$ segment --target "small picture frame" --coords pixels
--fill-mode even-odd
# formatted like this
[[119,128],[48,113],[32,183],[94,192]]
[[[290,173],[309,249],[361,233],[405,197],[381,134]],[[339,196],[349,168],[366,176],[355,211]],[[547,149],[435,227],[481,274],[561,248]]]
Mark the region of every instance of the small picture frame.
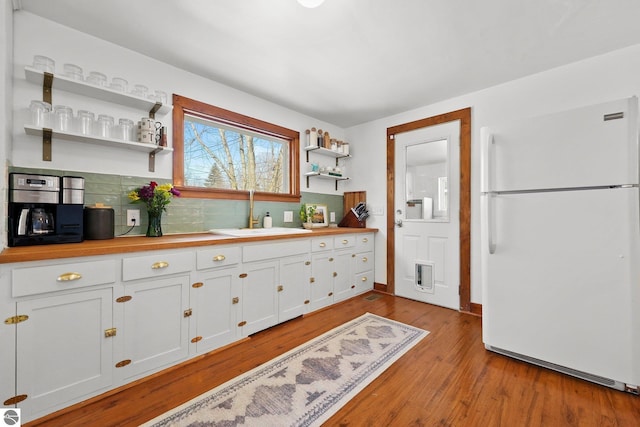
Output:
[[310,222],[311,222],[313,228],[328,227],[329,223],[328,218],[329,214],[328,213],[327,205],[317,204],[306,204],[305,207],[308,213],[309,207],[315,207],[315,211]]

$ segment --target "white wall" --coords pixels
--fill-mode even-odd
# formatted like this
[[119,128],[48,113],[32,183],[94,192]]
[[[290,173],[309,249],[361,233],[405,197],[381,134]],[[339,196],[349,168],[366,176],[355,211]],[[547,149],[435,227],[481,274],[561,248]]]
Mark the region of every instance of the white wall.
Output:
[[5,247],[7,240],[5,229],[8,197],[6,171],[6,167],[10,155],[11,147],[12,100],[12,65],[13,45],[12,2],[9,0],[0,0],[0,118],[0,164],[4,167],[3,172],[0,176],[0,224],[4,224],[0,229],[0,247]]
[[[314,126],[327,130],[336,138],[344,139],[344,130],[202,77],[187,72],[173,65],[160,62],[132,51],[23,11],[14,12],[14,33],[13,84],[14,94],[13,149],[9,160],[16,166],[163,178],[172,178],[172,155],[156,155],[156,173],[148,172],[148,154],[126,150],[53,140],[52,162],[42,162],[41,139],[26,135],[23,126],[28,120],[28,107],[31,100],[42,99],[42,88],[25,80],[24,67],[32,65],[34,55],[44,55],[56,60],[56,73],[62,73],[63,63],[72,63],[82,67],[86,76],[91,70],[105,73],[109,79],[116,76],[126,78],[130,84],[144,84],[152,90],[159,89],[171,94],[175,93],[298,131],[304,144],[304,131]],[[138,122],[145,112],[57,90],[54,82],[53,103],[71,106],[74,110],[83,109],[113,115],[117,119],[124,117]],[[301,190],[326,194],[342,194],[343,186],[336,193],[333,181],[313,180],[307,190],[305,180],[301,179]],[[171,113],[163,118],[158,118],[171,129]],[[301,151],[301,170],[306,171],[305,156]]]
[[376,240],[375,282],[386,283],[386,214],[386,143],[386,128],[392,126],[468,107],[472,107],[472,172],[471,265],[471,302],[481,303],[480,245],[479,186],[479,135],[481,127],[517,118],[537,115],[634,95],[640,94],[640,45],[630,47],[483,90],[347,129],[347,140],[355,142],[356,148],[366,145],[368,150],[356,153],[351,166],[358,171],[351,185],[367,191],[367,199],[372,211],[383,209],[383,214],[371,216],[367,225],[381,229]]

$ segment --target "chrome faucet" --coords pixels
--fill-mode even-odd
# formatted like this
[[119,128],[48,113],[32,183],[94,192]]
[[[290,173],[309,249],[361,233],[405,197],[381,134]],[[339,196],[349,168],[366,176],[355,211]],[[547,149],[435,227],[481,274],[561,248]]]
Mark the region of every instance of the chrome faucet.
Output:
[[249,190],[249,217],[248,221],[249,225],[249,229],[253,229],[254,225],[258,225],[259,221],[259,217],[255,217],[253,216],[254,208],[254,190]]

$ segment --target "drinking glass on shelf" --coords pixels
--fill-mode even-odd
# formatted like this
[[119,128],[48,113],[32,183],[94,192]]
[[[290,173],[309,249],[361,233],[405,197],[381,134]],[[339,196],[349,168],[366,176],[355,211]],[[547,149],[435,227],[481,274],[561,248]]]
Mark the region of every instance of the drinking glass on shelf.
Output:
[[147,96],[148,91],[148,87],[144,85],[140,84],[136,84],[133,89],[131,93],[131,95],[139,97],[146,98]]
[[127,141],[134,141],[134,124],[133,120],[122,118],[119,121],[119,127],[120,133],[117,138]]
[[118,77],[113,77],[110,86],[110,88],[114,90],[122,92],[127,92],[128,82],[126,79]]
[[32,100],[29,108],[31,117],[31,125],[42,128],[51,128],[51,104],[42,101]]
[[72,125],[73,116],[73,112],[72,108],[62,105],[58,105],[54,107],[54,130],[65,132],[71,131]]
[[96,126],[96,136],[104,138],[108,138],[112,137],[112,132],[114,125],[115,121],[113,117],[105,114],[100,114],[97,119]]
[[80,80],[80,81],[84,80],[82,68],[74,64],[69,63],[65,63],[63,66],[63,75],[71,78],[76,80]]
[[107,85],[107,78],[105,74],[95,71],[91,71],[93,72],[90,72],[86,79],[87,82],[94,85],[103,87]]
[[54,73],[55,69],[55,61],[52,59],[42,55],[35,55],[33,62],[33,68],[40,70],[45,72]]
[[78,132],[84,135],[92,135],[93,131],[93,126],[95,114],[94,113],[86,110],[79,110],[77,113],[77,128]]

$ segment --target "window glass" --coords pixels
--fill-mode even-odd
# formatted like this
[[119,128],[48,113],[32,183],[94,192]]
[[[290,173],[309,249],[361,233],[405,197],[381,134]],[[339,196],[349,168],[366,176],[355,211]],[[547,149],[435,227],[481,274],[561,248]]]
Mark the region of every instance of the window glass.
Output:
[[180,96],[173,95],[174,109],[173,114],[174,182],[184,197],[219,198],[241,199],[245,197],[249,190],[254,190],[260,200],[296,202],[300,200],[299,175],[299,132]]
[[252,190],[274,193],[288,193],[288,141],[240,129],[185,114],[184,125],[184,164],[185,168],[184,183],[187,186],[235,190]]

